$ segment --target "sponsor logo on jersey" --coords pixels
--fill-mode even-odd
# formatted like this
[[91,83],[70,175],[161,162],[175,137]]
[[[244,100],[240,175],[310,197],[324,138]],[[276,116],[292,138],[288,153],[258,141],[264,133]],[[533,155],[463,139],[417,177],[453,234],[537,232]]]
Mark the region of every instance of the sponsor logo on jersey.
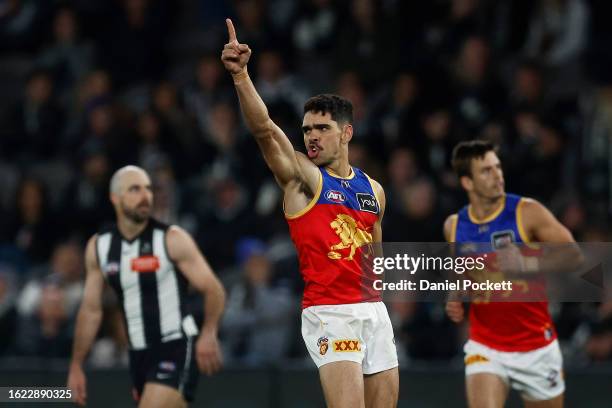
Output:
[[337,340],[333,342],[334,352],[357,352],[361,351],[360,342],[358,339],[349,339],[345,340]]
[[160,266],[159,258],[155,256],[151,255],[147,255],[132,259],[131,264],[131,269],[135,272],[143,273],[150,272],[155,272]]
[[375,197],[371,194],[365,193],[356,193],[356,196],[360,210],[373,213],[378,215],[378,204]]
[[343,188],[350,189],[350,184],[348,180],[341,180],[341,184]]
[[345,202],[346,198],[344,194],[341,192],[334,190],[327,190],[325,196],[328,200],[336,203],[340,203]]
[[323,336],[318,339],[317,344],[319,348],[319,351],[321,355],[325,355],[327,352],[329,347],[328,342],[329,341],[328,338]]

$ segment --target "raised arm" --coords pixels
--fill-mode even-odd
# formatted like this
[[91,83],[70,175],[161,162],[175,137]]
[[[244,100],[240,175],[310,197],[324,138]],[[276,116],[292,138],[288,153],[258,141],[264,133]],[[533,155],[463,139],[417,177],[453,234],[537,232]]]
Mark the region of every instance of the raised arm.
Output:
[[229,37],[229,41],[224,47],[221,59],[226,69],[231,73],[239,99],[241,110],[248,129],[254,136],[268,166],[273,173],[279,185],[285,190],[294,186],[304,190],[304,186],[312,191],[316,190],[318,175],[316,166],[303,154],[296,152],[290,141],[281,129],[270,119],[267,108],[255,88],[248,74],[247,64],[251,54],[250,48],[245,44],[239,44],[234,27],[230,19],[226,19]]
[[179,227],[172,226],[167,235],[167,244],[169,256],[176,264],[180,271],[195,289],[199,291],[205,297],[204,323],[196,347],[196,357],[200,370],[209,375],[219,370],[222,364],[220,348],[218,342],[218,328],[225,304],[225,291],[206,260],[189,234]]
[[73,398],[79,405],[84,405],[86,401],[86,381],[84,373],[82,369],[82,365],[90,349],[99,329],[102,317],[102,296],[104,285],[104,278],[97,262],[96,249],[96,235],[89,240],[86,249],[85,257],[86,269],[86,278],[83,299],[78,313],[75,330],[73,352],[69,371],[68,382],[68,387],[73,391]]

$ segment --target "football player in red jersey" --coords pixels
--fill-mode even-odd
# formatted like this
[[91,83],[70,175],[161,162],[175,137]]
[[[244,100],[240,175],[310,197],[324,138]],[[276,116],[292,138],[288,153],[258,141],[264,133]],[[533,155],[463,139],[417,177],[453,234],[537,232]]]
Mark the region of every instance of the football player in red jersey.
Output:
[[[465,356],[467,397],[470,408],[503,408],[510,388],[519,390],[527,408],[557,408],[563,406],[564,382],[562,368],[562,357],[546,301],[536,302],[472,302],[469,312],[470,336],[464,348]],[[458,143],[453,152],[452,164],[463,188],[467,193],[470,203],[457,213],[448,217],[444,225],[445,238],[449,242],[479,242],[483,243],[510,242],[518,244],[531,242],[552,243],[571,243],[575,242],[570,232],[541,204],[535,200],[505,193],[503,171],[494,145],[483,140]],[[523,255],[517,251],[513,251],[510,262],[527,269],[536,270],[539,261],[536,257]],[[461,302],[449,301],[446,306],[447,313],[451,320],[458,323],[464,319],[464,308]]]
[[379,292],[374,290],[362,271],[360,260],[364,245],[382,240],[381,223],[386,199],[382,187],[348,162],[348,145],[353,135],[351,102],[336,95],[317,95],[305,103],[302,127],[307,155],[296,151],[283,131],[271,119],[249,76],[246,66],[252,52],[247,45],[238,42],[232,22],[228,19],[229,42],[224,46],[221,59],[233,78],[244,119],[284,194],[284,209],[291,235],[298,252],[301,273],[305,282],[302,318],[302,334],[307,348],[318,368],[327,406],[336,408],[396,407],[399,385],[398,364],[391,323]]

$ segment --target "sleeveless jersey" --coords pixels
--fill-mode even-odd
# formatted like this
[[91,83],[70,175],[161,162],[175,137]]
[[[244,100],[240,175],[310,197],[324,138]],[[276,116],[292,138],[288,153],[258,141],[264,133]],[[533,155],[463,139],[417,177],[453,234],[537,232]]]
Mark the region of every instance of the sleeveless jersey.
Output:
[[187,280],[168,256],[166,245],[166,236],[169,226],[150,218],[147,226],[140,235],[131,240],[124,239],[116,225],[98,233],[96,240],[96,250],[98,262],[103,275],[118,297],[127,329],[131,350],[145,349],[158,344],[198,334],[198,330],[193,317],[186,313],[186,293],[188,284]]
[[[473,302],[470,306],[469,314],[470,330],[470,338],[489,347],[502,351],[530,351],[547,345],[557,337],[548,309],[548,303],[544,301],[540,302],[498,302],[485,300],[484,302]],[[521,224],[521,207],[523,200],[520,196],[507,194],[501,207],[485,220],[477,220],[471,215],[469,205],[459,211],[452,238],[454,242],[461,243],[465,242],[484,243],[493,251],[499,244],[508,242],[523,243],[530,242]],[[542,290],[534,287],[533,290]]]
[[380,212],[380,207],[370,179],[365,173],[356,168],[352,168],[351,176],[344,178],[338,176],[323,168],[319,168],[320,174],[319,185],[314,197],[306,208],[294,215],[286,215],[291,237],[298,252],[300,271],[305,283],[302,307],[381,301],[381,293],[373,288],[373,277],[362,264],[362,252],[367,244],[371,243],[373,227],[378,220]]

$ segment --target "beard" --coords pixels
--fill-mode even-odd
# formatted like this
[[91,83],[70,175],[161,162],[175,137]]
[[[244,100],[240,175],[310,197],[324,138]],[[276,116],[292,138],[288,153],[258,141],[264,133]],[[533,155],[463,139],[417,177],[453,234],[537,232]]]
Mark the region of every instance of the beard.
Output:
[[150,216],[150,212],[151,206],[143,207],[143,204],[139,204],[136,208],[128,208],[122,204],[121,207],[125,217],[136,224],[142,224],[148,221]]

